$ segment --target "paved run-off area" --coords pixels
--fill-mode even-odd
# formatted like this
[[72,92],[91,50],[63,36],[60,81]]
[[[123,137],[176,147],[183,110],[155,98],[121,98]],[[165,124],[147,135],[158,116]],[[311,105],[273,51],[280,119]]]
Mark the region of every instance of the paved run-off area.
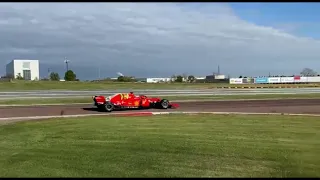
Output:
[[[211,95],[217,95],[215,96],[224,95],[242,95],[265,94],[301,94],[320,93],[320,88],[294,88],[290,89],[291,88],[286,88],[282,89],[218,89],[196,90],[189,89],[169,90],[154,90],[154,89],[136,90],[132,91],[136,94],[143,94],[151,96],[181,96],[183,95],[188,96]],[[35,98],[60,98],[71,97],[69,98],[76,97],[90,97],[94,95],[106,95],[104,96],[112,95],[116,93],[127,93],[133,90],[128,89],[116,90],[118,91],[113,90],[97,91],[78,91],[56,90],[45,90],[25,91],[3,92],[0,91],[0,99],[12,99]]]
[[[320,99],[285,99],[281,100],[254,100],[232,101],[217,101],[195,102],[179,102],[180,107],[176,109],[160,110],[128,110],[131,111],[137,111],[141,112],[148,111],[157,111],[161,112],[180,111],[192,111],[196,112],[200,111],[211,112],[249,112],[272,113],[288,113],[311,114],[320,114]],[[0,118],[20,117],[35,116],[55,116],[66,115],[89,114],[105,114],[105,112],[98,112],[96,108],[91,105],[57,105],[55,106],[34,106],[12,107],[0,107]],[[127,112],[129,111],[119,111],[121,112]]]

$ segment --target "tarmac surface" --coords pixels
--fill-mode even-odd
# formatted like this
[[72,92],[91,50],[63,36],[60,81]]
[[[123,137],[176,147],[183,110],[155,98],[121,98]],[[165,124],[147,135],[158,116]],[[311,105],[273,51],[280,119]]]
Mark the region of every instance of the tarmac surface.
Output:
[[[265,113],[286,113],[309,114],[320,114],[320,99],[284,99],[280,100],[255,100],[233,101],[222,101],[190,102],[183,102],[177,103],[181,106],[177,109],[157,110],[159,109],[139,110],[113,111],[119,113],[131,111],[132,112],[136,111],[141,112],[151,111],[155,112],[160,111],[160,112],[173,111],[206,112],[232,112]],[[0,118],[20,117],[37,116],[51,116],[68,115],[91,114],[102,114],[108,112],[98,112],[96,108],[92,105],[57,105],[55,106],[40,106],[8,107],[0,107]]]
[[[197,90],[191,89],[169,90],[154,90],[150,89],[142,90],[133,90],[134,94],[142,94],[150,96],[183,96],[183,95],[187,96],[212,95],[217,95],[215,96],[224,95],[241,95],[264,94],[303,94],[320,93],[320,88],[284,88],[280,89],[217,89]],[[34,98],[32,99],[39,98],[65,98],[90,97],[94,95],[102,95],[107,96],[112,95],[116,93],[127,93],[133,91],[129,89],[125,90],[93,91],[78,91],[56,90],[21,91],[5,92],[0,91],[0,99],[23,99],[21,98],[27,99]]]

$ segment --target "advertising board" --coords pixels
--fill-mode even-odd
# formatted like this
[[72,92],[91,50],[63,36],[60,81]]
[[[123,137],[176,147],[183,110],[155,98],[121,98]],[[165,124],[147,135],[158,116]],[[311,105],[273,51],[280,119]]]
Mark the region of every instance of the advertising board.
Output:
[[294,81],[294,77],[281,77],[280,79],[281,83],[293,83]]
[[268,83],[281,83],[280,78],[281,77],[269,77],[268,79]]
[[254,83],[254,79],[252,78],[243,78],[242,81],[243,84],[250,84]]
[[301,76],[294,76],[294,82],[297,83],[301,82]]
[[320,76],[309,77],[299,76],[295,76],[291,77],[278,77],[260,78],[230,78],[229,83],[232,84],[253,84],[251,83],[259,84],[278,83],[320,83]]
[[307,82],[312,83],[316,83],[320,82],[320,76],[316,76],[314,77],[305,77]]
[[230,78],[229,83],[232,84],[242,84],[242,80],[243,82],[242,78]]
[[268,83],[268,78],[255,78],[254,81],[256,84],[267,83]]
[[[299,82],[302,83],[307,83],[308,81],[308,77],[300,77],[300,78]],[[296,80],[295,81],[296,83]]]

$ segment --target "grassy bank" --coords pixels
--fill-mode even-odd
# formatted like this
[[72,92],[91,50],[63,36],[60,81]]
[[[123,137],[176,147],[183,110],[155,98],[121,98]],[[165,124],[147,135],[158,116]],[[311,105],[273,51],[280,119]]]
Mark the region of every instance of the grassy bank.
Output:
[[316,86],[320,87],[320,84],[291,84],[293,85],[286,84],[270,85],[264,84],[258,85],[260,84],[242,85],[232,85],[224,83],[170,83],[172,84],[166,83],[128,83],[106,82],[64,82],[42,81],[37,82],[31,81],[15,81],[13,82],[0,82],[0,91],[10,91],[33,90],[91,90],[104,90],[127,89],[207,89],[221,87],[271,87],[289,87],[287,86],[294,87],[312,87]]
[[207,115],[167,115],[165,116],[139,117],[91,117],[72,119],[63,119],[23,122],[0,126],[0,145],[1,151],[0,162],[0,177],[320,177],[320,140],[320,120],[316,117],[263,116]]
[[[249,100],[250,99],[273,99],[275,98],[280,99],[301,98],[320,98],[320,93],[316,93],[312,94],[273,94],[243,95],[239,95],[207,96],[209,95],[203,96],[164,96],[160,97],[163,98],[174,101],[175,100],[228,100],[245,99]],[[54,104],[87,103],[92,103],[92,97],[79,97],[77,98],[54,98],[32,99],[16,99],[4,100],[0,100],[0,105],[10,105],[15,104],[19,105],[36,104]]]

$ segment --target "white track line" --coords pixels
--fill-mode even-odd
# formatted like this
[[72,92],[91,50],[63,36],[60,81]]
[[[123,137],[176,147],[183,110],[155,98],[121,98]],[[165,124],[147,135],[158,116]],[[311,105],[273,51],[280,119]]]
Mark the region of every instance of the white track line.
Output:
[[303,116],[320,117],[320,114],[304,114],[284,113],[256,113],[236,112],[150,112],[146,111],[148,112],[140,112],[134,113],[130,112],[126,113],[115,113],[95,114],[86,114],[70,115],[50,116],[40,116],[20,117],[14,117],[0,118],[0,121],[22,120],[38,120],[43,119],[62,118],[70,118],[79,117],[98,116],[103,116],[124,115],[135,115],[133,114],[141,115],[145,113],[145,114],[158,115],[179,114],[205,114],[224,115],[276,115],[295,116]]
[[207,114],[224,115],[278,115],[295,116],[309,116],[320,117],[320,114],[304,114],[286,113],[259,113],[241,112],[152,112],[153,115],[157,115],[174,114]]
[[0,121],[13,120],[32,120],[43,119],[60,118],[66,118],[79,117],[96,116],[100,116],[115,115],[124,114],[125,116],[125,113],[107,113],[105,114],[84,114],[72,115],[68,115],[52,116],[37,116],[21,117],[12,117],[4,118],[0,118]]

